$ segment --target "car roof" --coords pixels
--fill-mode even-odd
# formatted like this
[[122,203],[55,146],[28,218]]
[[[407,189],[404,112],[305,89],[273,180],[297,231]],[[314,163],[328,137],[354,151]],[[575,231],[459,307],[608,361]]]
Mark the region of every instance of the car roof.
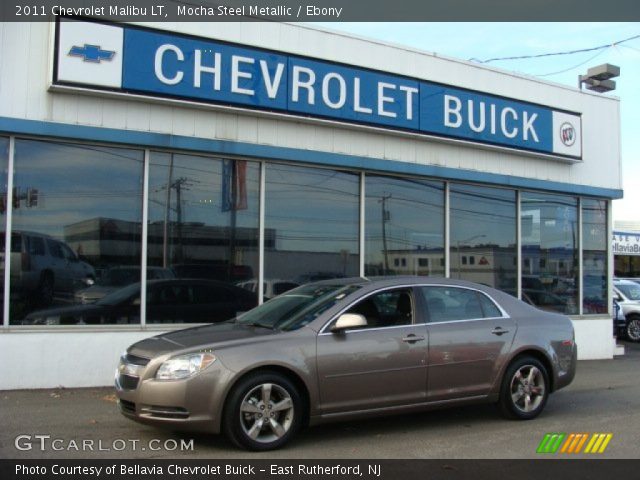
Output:
[[462,280],[440,277],[412,276],[406,275],[404,276],[382,277],[359,277],[337,278],[312,282],[309,283],[320,285],[356,285],[378,287],[382,288],[387,287],[411,285],[446,285],[466,287],[489,291],[496,291],[493,288],[485,285]]

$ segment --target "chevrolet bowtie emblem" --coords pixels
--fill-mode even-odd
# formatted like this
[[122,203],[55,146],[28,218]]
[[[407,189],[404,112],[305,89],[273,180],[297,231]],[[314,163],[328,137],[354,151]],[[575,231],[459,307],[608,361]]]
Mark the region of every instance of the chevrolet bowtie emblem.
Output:
[[115,55],[115,51],[102,50],[100,46],[87,44],[81,47],[79,46],[73,46],[68,53],[68,55],[82,57],[83,61],[95,63],[99,63],[103,60],[110,61],[113,57]]

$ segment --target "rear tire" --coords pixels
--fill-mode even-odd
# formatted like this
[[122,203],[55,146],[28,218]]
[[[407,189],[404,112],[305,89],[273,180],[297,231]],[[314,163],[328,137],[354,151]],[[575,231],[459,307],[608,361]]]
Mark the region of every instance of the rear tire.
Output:
[[259,451],[273,450],[282,447],[295,435],[300,428],[303,416],[303,402],[296,386],[284,375],[274,372],[263,372],[250,375],[240,380],[232,390],[226,402],[223,417],[223,431],[230,440],[239,447],[250,450]]
[[532,356],[524,356],[515,359],[508,367],[502,381],[499,403],[500,411],[506,418],[524,420],[532,419],[538,416],[545,407],[550,391],[549,377],[547,370],[541,362]]
[[640,342],[640,317],[634,316],[629,318],[626,328],[626,335],[629,340],[635,342]]

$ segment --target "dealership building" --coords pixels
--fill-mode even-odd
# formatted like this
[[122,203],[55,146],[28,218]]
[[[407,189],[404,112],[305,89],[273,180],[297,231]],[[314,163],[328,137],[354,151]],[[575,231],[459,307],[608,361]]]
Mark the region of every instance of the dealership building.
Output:
[[[353,276],[422,275],[468,279],[501,289],[543,309],[568,314],[574,322],[579,359],[611,358],[615,350],[611,319],[612,239],[611,201],[621,197],[620,100],[477,64],[301,25],[264,22],[115,24],[84,19],[36,23],[4,23],[0,30],[0,170],[2,189],[3,321],[0,331],[0,389],[108,385],[121,352],[133,341],[193,323],[188,304],[216,300],[185,287],[183,299],[151,293],[157,278],[203,277],[228,286],[221,303],[251,283],[264,286],[253,291],[256,304],[287,288],[313,280]],[[79,292],[96,287],[126,271],[129,278],[104,294],[99,315],[87,313],[94,306],[77,304]],[[135,294],[124,308],[115,301],[125,287]]]

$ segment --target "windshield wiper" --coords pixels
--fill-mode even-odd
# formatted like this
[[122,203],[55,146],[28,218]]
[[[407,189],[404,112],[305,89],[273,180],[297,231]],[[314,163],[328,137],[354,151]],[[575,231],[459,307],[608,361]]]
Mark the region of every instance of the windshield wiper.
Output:
[[274,326],[257,322],[251,322],[249,323],[242,323],[242,325],[250,326],[260,328],[264,328],[272,330],[275,330],[276,328]]

